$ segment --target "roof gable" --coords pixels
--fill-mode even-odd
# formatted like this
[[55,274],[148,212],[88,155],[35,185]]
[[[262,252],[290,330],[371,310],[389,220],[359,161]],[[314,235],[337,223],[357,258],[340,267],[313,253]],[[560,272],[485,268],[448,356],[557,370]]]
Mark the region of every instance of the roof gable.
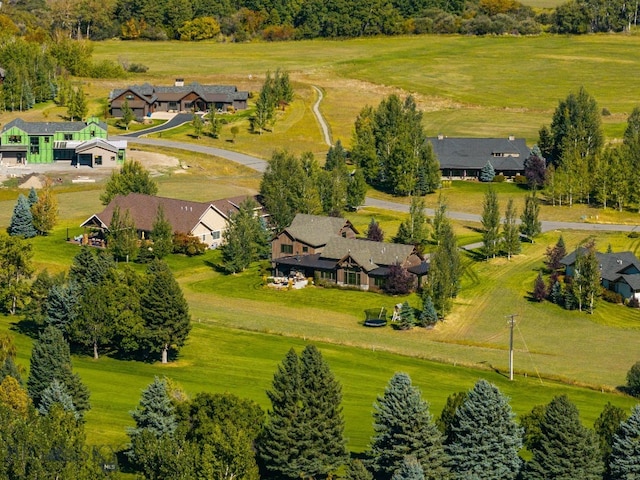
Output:
[[376,242],[368,240],[356,239],[349,239],[335,236],[330,238],[322,252],[321,257],[324,259],[333,259],[341,261],[349,257],[358,263],[361,267],[367,271],[372,270],[381,266],[389,266],[398,263],[403,264],[415,251],[415,247],[412,245],[382,242]]
[[332,236],[339,235],[343,228],[348,228],[354,231],[354,233],[358,233],[349,220],[343,218],[304,214],[297,214],[289,227],[285,229],[292,237],[311,246],[318,247],[326,244]]

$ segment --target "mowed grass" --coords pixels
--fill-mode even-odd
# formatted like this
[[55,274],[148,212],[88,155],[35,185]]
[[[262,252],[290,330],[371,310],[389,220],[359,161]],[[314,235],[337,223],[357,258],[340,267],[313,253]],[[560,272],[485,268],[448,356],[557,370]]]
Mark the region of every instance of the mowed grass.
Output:
[[[366,104],[375,105],[388,93],[415,94],[421,109],[425,111],[424,121],[430,135],[444,134],[450,136],[506,136],[510,133],[534,143],[542,123],[550,124],[552,112],[561,98],[583,86],[597,99],[600,107],[609,109],[613,115],[604,118],[605,130],[610,138],[620,138],[623,123],[640,98],[640,85],[627,81],[640,75],[640,65],[634,60],[640,41],[640,36],[618,35],[589,35],[575,37],[542,35],[535,37],[420,36],[368,38],[343,41],[315,41],[237,44],[165,42],[100,42],[95,44],[95,58],[116,60],[121,56],[149,66],[149,73],[129,78],[128,83],[146,81],[169,83],[177,76],[204,82],[230,82],[255,92],[259,90],[265,72],[280,67],[289,70],[303,98],[311,95],[310,85],[320,86],[326,94],[322,109],[334,136],[349,144],[355,117]],[[128,82],[91,80],[92,94],[106,96],[109,90]],[[317,126],[301,117],[307,141],[322,145],[321,135]],[[278,135],[277,126],[274,136],[280,136],[280,145],[286,145],[288,130]],[[238,149],[246,148],[238,141]]]

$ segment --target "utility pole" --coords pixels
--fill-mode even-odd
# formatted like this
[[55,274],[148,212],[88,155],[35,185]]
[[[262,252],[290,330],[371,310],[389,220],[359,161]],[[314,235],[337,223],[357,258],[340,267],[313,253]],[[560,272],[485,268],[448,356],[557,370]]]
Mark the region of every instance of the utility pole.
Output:
[[513,382],[513,334],[516,314],[511,314],[507,316],[510,327],[509,355],[509,380]]

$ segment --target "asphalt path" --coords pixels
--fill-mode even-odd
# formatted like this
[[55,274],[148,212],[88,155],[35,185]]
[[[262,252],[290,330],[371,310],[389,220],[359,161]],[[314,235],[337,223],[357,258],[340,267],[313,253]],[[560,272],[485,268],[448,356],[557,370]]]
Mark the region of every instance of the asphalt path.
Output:
[[193,117],[193,113],[179,113],[174,116],[166,122],[158,126],[121,135],[125,139],[134,138],[138,138],[148,134],[156,133],[175,128],[181,125],[192,121]]
[[324,140],[327,145],[331,147],[332,145],[330,131],[328,126],[323,116],[320,111],[319,106],[323,99],[323,93],[321,89],[314,85],[315,86],[311,86],[317,91],[318,97],[313,107],[313,112],[317,119],[320,124],[323,135]]

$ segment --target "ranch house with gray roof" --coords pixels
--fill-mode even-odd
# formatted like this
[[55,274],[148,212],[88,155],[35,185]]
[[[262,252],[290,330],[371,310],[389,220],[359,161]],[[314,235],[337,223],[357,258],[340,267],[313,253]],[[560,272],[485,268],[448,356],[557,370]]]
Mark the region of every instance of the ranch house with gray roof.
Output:
[[122,117],[122,105],[127,102],[136,117],[144,117],[154,112],[160,112],[205,111],[211,109],[222,111],[232,108],[238,110],[246,109],[249,93],[245,91],[239,91],[236,86],[226,85],[202,85],[196,82],[186,85],[182,79],[177,79],[173,86],[155,86],[148,83],[130,86],[123,89],[117,89],[110,92],[109,97],[111,116]]
[[501,174],[508,178],[524,174],[524,161],[530,154],[530,150],[523,139],[511,136],[507,138],[470,138],[440,136],[428,139],[432,144],[434,152],[439,160],[441,173],[443,178],[469,179],[478,178],[483,167],[489,162],[494,168],[496,175]]
[[[626,299],[635,298],[640,299],[640,262],[633,253],[629,251],[624,252],[610,253],[602,253],[596,252],[596,257],[598,261],[601,274],[601,283],[604,288],[618,293]],[[560,263],[565,266],[565,275],[571,277],[575,276],[575,267],[576,257],[579,252],[585,253],[585,249],[581,247],[563,258]]]

